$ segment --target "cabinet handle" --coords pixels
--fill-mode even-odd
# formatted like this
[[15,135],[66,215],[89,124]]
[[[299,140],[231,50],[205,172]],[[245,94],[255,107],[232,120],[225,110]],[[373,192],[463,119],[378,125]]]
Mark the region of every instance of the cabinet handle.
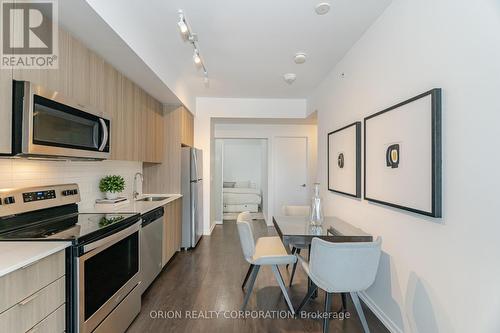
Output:
[[39,327],[38,325],[34,327],[27,331],[26,333],[34,333],[39,331],[40,325]]
[[19,305],[23,306],[27,304],[35,299],[39,296],[39,293],[37,293],[33,294],[33,295],[26,298],[20,302],[19,301]]

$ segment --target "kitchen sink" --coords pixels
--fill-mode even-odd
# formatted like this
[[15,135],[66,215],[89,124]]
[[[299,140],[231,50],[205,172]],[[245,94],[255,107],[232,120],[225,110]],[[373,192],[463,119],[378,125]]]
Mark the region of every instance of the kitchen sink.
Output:
[[168,196],[149,196],[141,199],[136,200],[138,201],[148,201],[153,202],[165,200],[169,198]]

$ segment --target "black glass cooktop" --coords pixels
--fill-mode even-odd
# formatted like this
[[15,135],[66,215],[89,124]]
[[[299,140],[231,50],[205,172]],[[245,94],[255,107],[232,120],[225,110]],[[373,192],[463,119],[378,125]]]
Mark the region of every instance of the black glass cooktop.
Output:
[[62,216],[53,216],[41,221],[33,221],[33,219],[19,219],[10,223],[10,228],[0,233],[0,240],[68,240],[77,243],[81,243],[112,232],[132,224],[139,220],[139,215],[134,213],[116,214],[85,214],[74,213]]

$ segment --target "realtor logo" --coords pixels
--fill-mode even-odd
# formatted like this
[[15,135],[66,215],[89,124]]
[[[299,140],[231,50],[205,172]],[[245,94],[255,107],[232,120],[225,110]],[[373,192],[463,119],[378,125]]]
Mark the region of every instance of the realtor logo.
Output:
[[1,22],[0,26],[1,30],[1,68],[58,69],[58,42],[57,19],[57,4],[56,0],[27,0],[23,1],[15,0],[1,0]]

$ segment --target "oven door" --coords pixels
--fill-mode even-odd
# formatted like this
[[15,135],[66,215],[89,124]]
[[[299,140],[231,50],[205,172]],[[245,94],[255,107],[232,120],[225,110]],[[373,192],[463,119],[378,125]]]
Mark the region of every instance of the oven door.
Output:
[[[74,102],[58,93],[26,81],[14,81],[14,146],[18,145],[18,149],[14,149],[17,155],[55,157],[62,157],[96,159],[105,159],[109,157],[110,149],[110,121],[91,112],[86,106]],[[15,142],[21,138],[22,142]]]
[[107,237],[84,246],[83,254],[77,258],[77,285],[78,289],[77,296],[78,309],[77,309],[79,332],[92,332],[123,300],[140,282],[139,236],[140,222]]

